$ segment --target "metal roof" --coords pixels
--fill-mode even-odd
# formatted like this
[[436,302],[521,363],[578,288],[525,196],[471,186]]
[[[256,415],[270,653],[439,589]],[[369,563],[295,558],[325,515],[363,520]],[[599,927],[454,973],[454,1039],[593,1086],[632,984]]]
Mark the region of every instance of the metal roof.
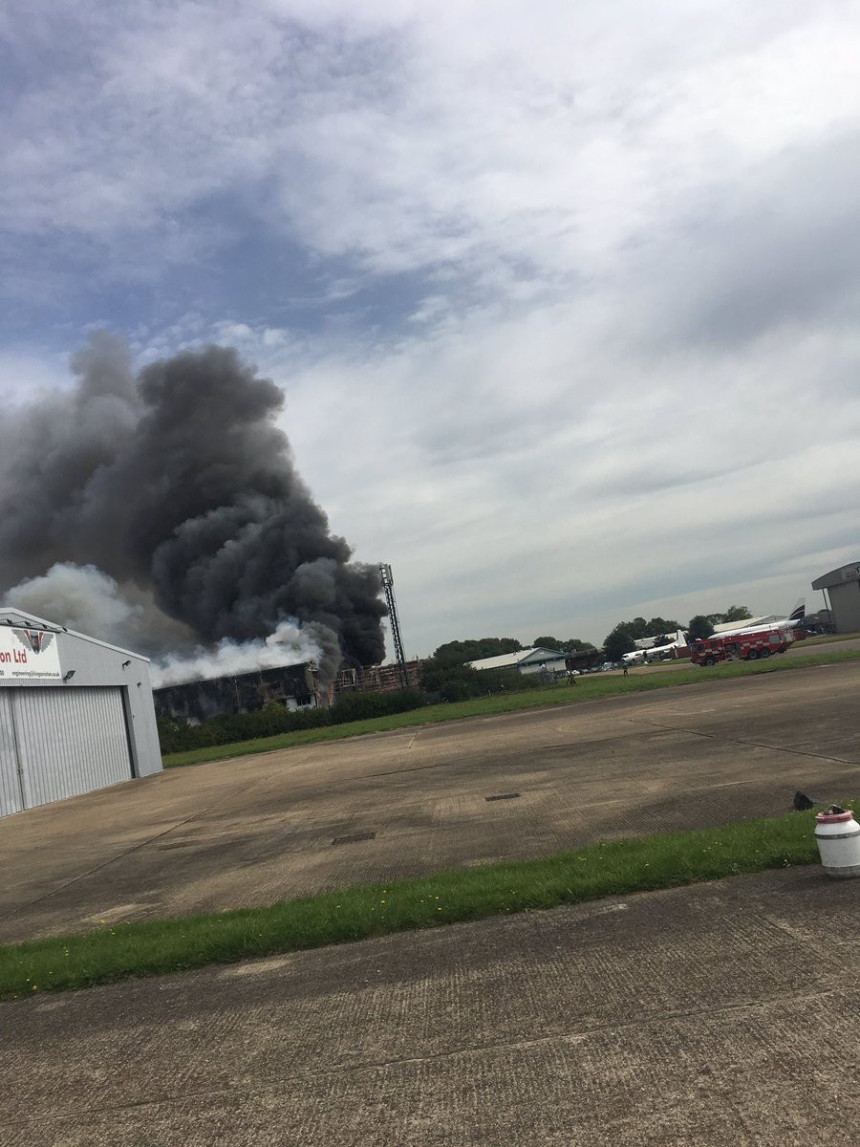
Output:
[[57,633],[64,633],[68,635],[91,643],[112,651],[126,655],[148,663],[150,659],[138,653],[103,641],[70,629],[62,625],[36,616],[19,609],[11,607],[0,607],[0,625],[11,626],[19,626],[23,628],[38,628]]
[[838,568],[818,578],[811,583],[813,590],[821,590],[860,579],[860,562],[854,562]]
[[540,647],[534,647],[529,649],[521,650],[515,652],[477,660],[466,663],[469,667],[480,670],[489,669],[515,668],[532,660],[546,660],[565,659],[565,653]]

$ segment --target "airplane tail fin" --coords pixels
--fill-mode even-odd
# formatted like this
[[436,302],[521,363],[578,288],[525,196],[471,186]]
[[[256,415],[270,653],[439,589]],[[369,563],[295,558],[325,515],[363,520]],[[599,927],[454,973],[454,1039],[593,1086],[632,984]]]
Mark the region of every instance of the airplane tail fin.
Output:
[[805,617],[805,598],[801,597],[790,614],[788,620],[791,621],[802,621]]

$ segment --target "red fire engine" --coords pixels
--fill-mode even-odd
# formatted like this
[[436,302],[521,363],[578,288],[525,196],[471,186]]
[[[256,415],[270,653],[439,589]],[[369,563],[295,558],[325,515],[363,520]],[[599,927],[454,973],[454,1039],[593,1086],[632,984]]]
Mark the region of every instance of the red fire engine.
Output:
[[760,630],[751,630],[738,633],[728,633],[694,641],[691,648],[691,661],[701,666],[710,666],[722,661],[764,659],[775,653],[783,653],[795,640],[806,636],[805,631],[787,627],[781,628],[771,626]]

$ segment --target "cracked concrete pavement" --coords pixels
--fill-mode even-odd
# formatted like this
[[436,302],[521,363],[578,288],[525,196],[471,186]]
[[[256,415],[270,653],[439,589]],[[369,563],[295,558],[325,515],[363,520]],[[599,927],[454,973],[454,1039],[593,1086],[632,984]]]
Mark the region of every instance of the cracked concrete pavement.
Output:
[[860,911],[860,881],[834,881],[810,867],[397,936],[55,997],[37,997],[0,1005],[0,1076],[4,1081],[0,1139],[8,1147],[261,1147],[389,1147],[493,1147],[498,1145],[764,1147],[851,1142],[860,1074],[856,1018],[860,1004],[857,928]]
[[[850,1142],[860,1061],[856,1019],[860,1004],[860,881],[833,881],[814,866],[508,917],[55,996],[0,1003],[0,1142],[11,1147],[306,1147],[494,1147],[498,1145],[762,1147]],[[844,665],[692,687],[313,747],[186,769],[0,821],[2,939],[19,939],[121,919],[261,903],[311,890],[511,856],[534,856],[602,838],[706,825],[786,811],[797,786],[824,798],[856,795],[860,746],[856,700],[860,666]],[[368,831],[376,838],[334,847],[332,839]],[[485,797],[512,791],[520,798],[489,803]]]
[[[501,859],[543,856],[603,839],[706,826],[788,812],[797,787],[827,801],[855,795],[860,777],[860,730],[856,716],[860,664],[846,664],[719,682],[407,730],[179,769],[0,820],[0,943],[84,930],[100,923],[262,905],[312,892]],[[518,792],[518,799],[488,802],[487,796]],[[335,846],[333,840],[358,835],[366,839]]]

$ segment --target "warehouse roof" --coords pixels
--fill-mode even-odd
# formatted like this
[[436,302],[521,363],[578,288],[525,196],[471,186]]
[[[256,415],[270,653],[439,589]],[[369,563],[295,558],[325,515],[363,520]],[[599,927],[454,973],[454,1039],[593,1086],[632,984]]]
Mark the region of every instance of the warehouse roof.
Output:
[[844,583],[860,579],[860,562],[854,562],[829,572],[812,582],[812,590],[819,590],[837,586]]
[[562,659],[566,656],[563,652],[539,647],[528,648],[510,653],[468,662],[469,667],[480,670],[491,669],[518,668],[523,665],[541,661]]

